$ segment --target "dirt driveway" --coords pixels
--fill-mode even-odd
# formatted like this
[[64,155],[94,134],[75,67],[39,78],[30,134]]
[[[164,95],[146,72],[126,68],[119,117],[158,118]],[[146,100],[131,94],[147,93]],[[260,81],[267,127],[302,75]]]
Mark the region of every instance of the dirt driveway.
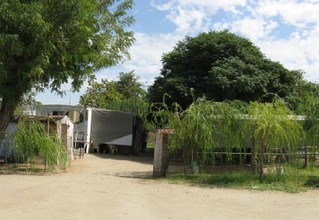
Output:
[[166,219],[266,219],[319,219],[319,191],[311,191],[304,193],[293,194],[277,192],[263,192],[240,190],[210,189],[191,186],[169,184],[164,181],[156,181],[137,178],[152,173],[152,162],[150,158],[145,158],[129,156],[97,155],[85,155],[85,159],[78,159],[74,161],[69,173],[41,176],[11,175],[0,175],[1,192],[0,197],[0,219],[42,220],[49,219],[74,219],[78,220],[119,219],[145,219],[149,220]]

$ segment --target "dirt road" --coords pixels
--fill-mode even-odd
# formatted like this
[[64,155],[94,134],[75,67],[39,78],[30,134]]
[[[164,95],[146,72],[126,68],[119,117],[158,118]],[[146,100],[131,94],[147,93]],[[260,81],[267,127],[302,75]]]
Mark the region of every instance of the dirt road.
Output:
[[41,176],[11,175],[0,175],[1,192],[0,197],[0,219],[31,220],[60,219],[92,220],[105,219],[144,219],[151,220],[176,219],[180,220],[189,219],[292,219],[319,219],[319,191],[311,191],[303,193],[293,194],[277,192],[264,192],[240,190],[211,189],[189,186],[169,184],[162,181],[146,180],[140,177],[152,173],[152,163],[150,159],[130,156],[96,155],[85,155],[85,159],[78,159],[74,161],[69,173]]

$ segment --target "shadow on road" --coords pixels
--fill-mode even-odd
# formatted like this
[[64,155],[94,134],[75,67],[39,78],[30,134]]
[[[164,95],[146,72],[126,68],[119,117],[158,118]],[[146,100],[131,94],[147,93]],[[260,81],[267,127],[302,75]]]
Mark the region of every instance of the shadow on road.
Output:
[[149,165],[153,164],[153,155],[149,153],[139,153],[139,155],[123,155],[100,153],[95,153],[90,155],[104,159],[110,159],[122,161],[130,161],[143,164],[147,164]]

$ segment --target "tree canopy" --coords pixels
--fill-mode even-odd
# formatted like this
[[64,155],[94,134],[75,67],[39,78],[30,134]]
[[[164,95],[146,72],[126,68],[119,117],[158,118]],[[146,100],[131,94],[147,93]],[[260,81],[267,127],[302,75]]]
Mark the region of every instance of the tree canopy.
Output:
[[57,1],[47,0],[1,0],[0,5],[0,96],[2,100],[0,115],[0,140],[8,123],[8,119],[25,93],[34,88],[40,89],[49,87],[53,91],[60,92],[60,86],[70,80],[75,91],[79,88],[85,79],[92,76],[95,71],[114,65],[127,55],[127,49],[134,42],[133,33],[126,29],[133,23],[134,19],[126,13],[132,6],[132,0],[61,0]]
[[170,98],[166,98],[168,104],[176,102],[185,108],[198,98],[204,96],[208,99],[216,101],[232,100],[253,101],[267,102],[272,100],[274,96],[278,96],[282,98],[286,98],[296,93],[295,88],[298,82],[303,81],[301,71],[290,71],[278,62],[272,61],[264,56],[260,49],[247,39],[236,35],[226,30],[221,32],[213,31],[206,33],[202,33],[195,37],[187,37],[178,43],[172,51],[163,55],[162,59],[163,67],[160,75],[149,89],[149,99],[153,102],[160,102],[166,93]]
[[118,101],[122,102],[129,99],[139,99],[145,97],[145,92],[142,88],[142,84],[138,81],[138,77],[133,73],[135,72],[131,71],[126,73],[122,72],[119,75],[119,79],[117,80],[108,81],[107,79],[102,79],[101,82],[91,81],[89,85],[85,94],[80,97],[80,104],[87,106],[101,108],[108,108],[113,103]]

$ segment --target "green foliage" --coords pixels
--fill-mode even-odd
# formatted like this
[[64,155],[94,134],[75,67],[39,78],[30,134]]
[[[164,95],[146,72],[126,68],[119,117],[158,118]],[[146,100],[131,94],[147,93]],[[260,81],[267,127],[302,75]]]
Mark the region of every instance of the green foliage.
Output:
[[184,158],[185,162],[196,161],[202,164],[207,160],[210,159],[214,160],[214,157],[209,157],[210,153],[216,151],[224,151],[228,153],[232,153],[234,149],[241,149],[244,145],[243,137],[245,137],[244,131],[241,128],[241,122],[240,118],[245,108],[242,102],[212,102],[205,99],[198,99],[186,110],[180,113],[176,112],[170,122],[170,128],[175,129],[175,134],[171,136],[172,150],[180,150],[184,151]]
[[101,108],[106,108],[106,105],[110,102],[118,101],[123,99],[123,98],[122,94],[120,94],[116,87],[116,82],[112,81],[110,82],[106,79],[102,79],[101,83],[95,82],[90,82],[89,86],[87,89],[86,93],[80,97],[80,103],[81,105],[94,107]]
[[[184,162],[189,165],[195,160],[200,166],[205,165],[206,161],[215,162],[216,155],[215,152],[220,152],[227,155],[229,161],[234,152],[241,152],[245,153],[248,148],[252,149],[253,163],[256,161],[256,167],[259,171],[260,181],[264,180],[264,165],[267,160],[267,153],[279,153],[281,157],[285,159],[284,153],[289,151],[293,156],[302,142],[304,133],[297,116],[295,116],[291,110],[290,111],[282,100],[278,100],[271,103],[261,103],[253,102],[248,105],[238,101],[230,102],[214,102],[203,99],[197,99],[186,111],[176,111],[173,113],[162,113],[165,117],[160,118],[169,121],[168,126],[176,131],[170,138],[171,142],[170,149],[173,152],[182,152]],[[241,155],[241,161],[245,157]],[[168,119],[166,115],[169,115]]]
[[169,174],[167,178],[169,182],[178,183],[197,185],[209,187],[216,187],[227,188],[240,189],[259,190],[263,191],[268,190],[275,191],[282,191],[294,193],[304,191],[308,189],[318,189],[319,185],[319,174],[318,170],[305,170],[297,169],[293,167],[285,167],[284,174],[278,176],[277,172],[266,175],[264,183],[260,183],[254,174],[250,172],[244,171],[224,172],[220,173],[206,174],[189,175],[177,174]]
[[142,87],[143,85],[139,81],[138,82],[139,78],[134,72],[135,71],[131,71],[126,73],[122,72],[119,75],[119,79],[116,84],[118,84],[116,86],[119,93],[122,94],[125,99],[132,98],[130,97],[142,98],[145,96],[145,92]]
[[21,118],[18,124],[18,127],[14,139],[17,153],[24,163],[34,163],[37,158],[41,158],[46,166],[51,169],[55,167],[55,165],[59,165],[63,168],[67,167],[66,166],[67,157],[65,148],[57,136],[55,135],[52,136],[46,132],[44,125],[34,119],[26,118]]
[[[201,33],[195,37],[187,37],[182,41],[178,42],[176,46],[171,52],[164,54],[162,59],[163,65],[160,76],[155,80],[153,85],[149,89],[149,99],[153,102],[160,102],[163,94],[167,93],[171,98],[166,101],[168,105],[175,102],[179,103],[184,109],[190,105],[193,100],[204,96],[209,100],[219,101],[232,100],[271,102],[274,94],[282,98],[293,99],[290,95],[296,93],[296,85],[303,81],[301,71],[290,71],[278,63],[267,59],[255,45],[247,39],[238,36],[227,31],[213,31],[206,33]],[[193,96],[190,94],[193,89]]]
[[282,101],[276,101],[273,103],[260,103],[254,102],[249,105],[248,110],[248,114],[251,120],[247,120],[248,125],[252,131],[252,135],[254,139],[255,149],[259,151],[259,147],[261,151],[266,150],[266,148],[285,148],[289,150],[295,149],[300,143],[302,136],[302,128],[296,119],[298,119],[286,106]]
[[279,100],[272,103],[260,103],[254,102],[249,105],[248,110],[248,117],[250,117],[246,121],[247,130],[251,132],[253,140],[254,145],[254,149],[256,157],[258,170],[261,182],[263,181],[264,177],[263,169],[265,157],[265,152],[271,152],[275,150],[282,152],[287,152],[294,153],[298,148],[303,138],[303,131],[298,119],[287,107],[284,102]]
[[[106,79],[102,79],[101,83],[94,81],[90,82],[89,86],[85,94],[80,97],[80,104],[87,106],[95,107],[100,108],[105,108],[114,107],[110,109],[118,110],[122,110],[126,111],[126,109],[133,110],[139,107],[139,104],[145,105],[145,102],[143,102],[145,94],[145,92],[142,88],[142,83],[138,82],[138,78],[133,71],[127,73],[123,73],[123,72],[119,74],[119,80],[115,81],[109,81]],[[124,108],[122,109],[113,109],[115,108]]]
[[[308,149],[306,149],[306,153],[310,153],[309,157],[313,158],[310,160],[310,165],[313,166],[315,161],[316,160],[312,159],[316,157],[315,155],[318,151],[319,137],[319,120],[318,122],[319,114],[319,92],[317,88],[318,86],[311,92],[311,90],[304,94],[303,100],[300,102],[296,110],[301,116],[301,120],[300,122],[303,127],[304,133],[305,131],[305,136],[303,142],[303,146]],[[304,166],[307,167],[308,163],[306,159],[305,162]]]
[[306,137],[304,143],[306,145],[311,146],[318,145],[319,141],[319,120],[318,122],[319,114],[319,94],[316,95],[312,94],[306,94],[304,98],[302,103],[299,105],[297,110],[302,114],[303,118],[302,124],[304,129],[306,133]]
[[169,108],[165,103],[165,101],[162,102],[164,103],[152,103],[150,106],[149,114],[148,115],[147,120],[149,124],[149,130],[151,130],[155,131],[156,129],[167,128],[169,127],[172,122],[175,118],[175,114],[179,115],[179,107],[176,103],[174,110],[173,111],[169,109]]
[[[76,0],[72,1],[66,0],[53,1],[33,0],[1,0],[0,6],[0,98],[2,98],[1,117],[9,118],[25,94],[34,88],[38,89],[49,88],[53,91],[61,93],[60,88],[62,84],[71,81],[73,87],[76,91],[87,78],[92,78],[95,71],[117,64],[125,56],[129,56],[127,51],[134,41],[133,33],[126,30],[135,20],[126,14],[133,4],[132,0],[120,0],[116,1],[102,0]],[[0,139],[2,139],[4,131],[9,122],[0,118]]]
[[123,29],[131,25],[133,21],[132,17],[126,15],[126,10],[131,8],[132,2],[128,0],[124,1],[120,1],[117,5],[113,5],[115,1],[95,1],[91,0],[63,1],[35,1],[6,0],[1,2],[0,7],[0,26],[2,27],[0,33],[0,58],[2,77],[0,83],[8,86],[1,86],[0,95],[4,95],[9,88],[9,83],[14,83],[21,92],[26,92],[22,88],[29,89],[38,84],[45,86],[51,85],[52,90],[58,90],[61,83],[67,82],[69,77],[73,79],[73,86],[78,89],[81,84],[82,79],[92,73],[92,71],[107,67],[119,62],[123,54],[132,43],[133,38],[131,33]]
[[303,80],[302,80],[297,83],[295,87],[295,91],[288,96],[287,98],[288,102],[290,105],[289,107],[297,114],[302,115],[307,115],[310,113],[312,113],[307,110],[310,106],[309,105],[309,101],[308,101],[310,97],[318,97],[319,95],[319,84],[314,83]]
[[117,110],[127,112],[131,112],[136,114],[142,118],[146,120],[147,114],[148,116],[150,104],[143,99],[137,98],[128,98],[130,99],[126,99],[117,101],[112,101],[108,103],[105,107],[107,109]]

